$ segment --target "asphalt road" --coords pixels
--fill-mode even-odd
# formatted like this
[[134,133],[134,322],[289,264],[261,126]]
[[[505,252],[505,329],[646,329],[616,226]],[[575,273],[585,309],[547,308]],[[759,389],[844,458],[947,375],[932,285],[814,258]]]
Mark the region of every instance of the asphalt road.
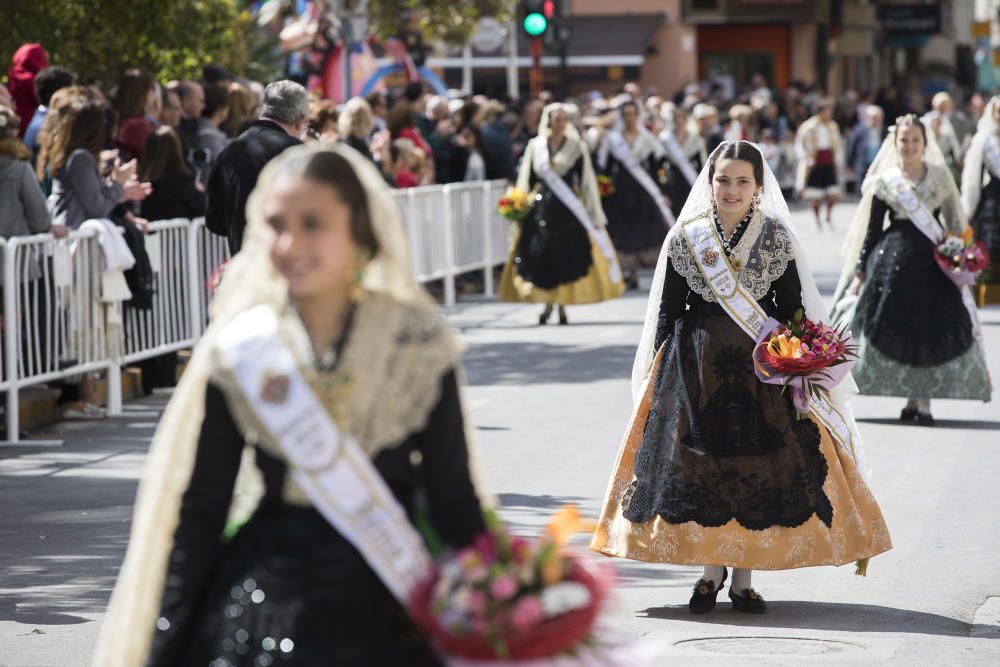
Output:
[[[754,574],[754,585],[770,602],[766,616],[738,615],[722,602],[713,614],[690,616],[685,605],[699,573],[695,568],[616,561],[620,586],[604,622],[612,630],[650,643],[662,656],[655,664],[731,664],[742,657],[759,664],[801,664],[1000,665],[1000,490],[1000,403],[936,401],[932,407],[939,425],[931,429],[897,423],[901,399],[859,397],[854,404],[874,472],[873,487],[889,525],[896,548],[872,561],[867,578],[856,577],[851,566]],[[537,326],[538,307],[479,300],[464,302],[446,313],[465,341],[466,402],[481,458],[504,516],[518,532],[534,533],[563,502],[577,503],[586,514],[596,515],[630,411],[629,375],[645,306],[645,293],[633,292],[614,302],[569,309],[570,326]],[[87,665],[127,538],[133,497],[148,443],[168,394],[159,394],[128,406],[126,416],[101,422],[63,424],[38,437],[65,437],[61,448],[20,447],[0,450],[0,663],[10,667]],[[836,211],[837,230],[817,233],[809,212],[796,212],[796,223],[821,288],[828,295],[840,266],[837,251],[853,206],[845,203]],[[993,378],[1000,379],[1000,306],[981,311]]]

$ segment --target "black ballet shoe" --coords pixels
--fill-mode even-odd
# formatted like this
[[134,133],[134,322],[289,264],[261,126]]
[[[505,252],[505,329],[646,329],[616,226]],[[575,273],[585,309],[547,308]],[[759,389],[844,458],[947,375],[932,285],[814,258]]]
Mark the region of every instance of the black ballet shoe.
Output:
[[545,325],[551,315],[552,311],[552,307],[547,307],[539,316],[539,325]]
[[917,412],[916,417],[917,422],[921,426],[926,426],[931,427],[935,425],[935,420],[930,413]]
[[732,602],[733,609],[741,612],[755,614],[762,614],[766,612],[766,603],[763,597],[751,588],[745,589],[739,594],[735,593],[731,587],[729,591],[729,596]]
[[917,420],[918,416],[918,412],[917,408],[913,407],[906,407],[901,410],[899,419],[902,421],[912,421]]
[[723,573],[721,581],[716,588],[714,581],[710,580],[700,579],[696,584],[688,605],[691,612],[697,614],[702,614],[712,611],[716,605],[716,598],[718,593],[723,587],[728,575],[727,569],[723,568]]
[[564,309],[560,308],[558,315],[558,321],[559,325],[568,325],[568,318],[566,313]]

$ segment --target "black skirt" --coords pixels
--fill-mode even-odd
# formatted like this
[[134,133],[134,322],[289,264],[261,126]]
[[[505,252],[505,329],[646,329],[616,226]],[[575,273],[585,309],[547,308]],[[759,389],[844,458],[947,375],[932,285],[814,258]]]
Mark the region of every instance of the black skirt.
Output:
[[977,209],[971,223],[975,233],[975,239],[982,242],[989,249],[991,256],[991,265],[988,271],[990,275],[986,278],[991,282],[1000,282],[1000,179],[991,176],[989,182],[983,189]]
[[263,665],[365,665],[393,667],[439,665],[426,643],[401,606],[354,547],[336,532],[315,509],[289,506],[262,507],[222,552],[192,623],[182,665],[224,665],[252,667]]
[[913,367],[928,367],[940,365],[960,356],[970,349],[974,341],[973,326],[958,289],[933,260],[933,243],[907,219],[894,219],[868,257],[865,270],[865,279],[861,289],[852,329],[862,331],[869,344],[891,360]]
[[587,231],[575,216],[543,182],[527,216],[524,220],[513,261],[516,270],[523,279],[543,289],[554,289],[560,285],[572,283],[586,275],[592,264],[591,242]]
[[666,236],[667,227],[659,208],[649,194],[624,166],[612,158],[608,158],[611,164],[610,173],[614,181],[614,193],[603,200],[603,206],[608,219],[608,232],[617,250],[625,254],[633,254],[650,250],[659,250]]
[[754,374],[751,357],[754,343],[717,304],[702,304],[679,319],[665,342],[661,363],[656,372],[652,403],[635,463],[635,480],[623,500],[624,518],[634,523],[642,523],[657,515],[674,524],[692,521],[707,527],[722,526],[734,519],[747,529],[760,530],[773,526],[796,527],[815,515],[829,527],[832,520],[832,505],[822,489],[829,468],[821,451],[819,430],[812,420],[798,420],[788,397],[782,395],[780,386],[764,384]]

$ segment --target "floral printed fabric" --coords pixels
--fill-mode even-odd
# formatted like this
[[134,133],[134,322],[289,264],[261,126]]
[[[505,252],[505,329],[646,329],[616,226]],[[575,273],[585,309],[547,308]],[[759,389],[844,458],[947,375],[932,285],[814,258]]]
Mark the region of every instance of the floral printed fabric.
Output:
[[[620,451],[591,548],[605,555],[643,561],[695,565],[721,565],[753,569],[776,570],[823,565],[840,565],[874,556],[891,549],[891,539],[879,506],[848,455],[837,446],[823,427],[817,423],[821,436],[820,449],[829,464],[823,490],[833,507],[833,523],[829,528],[815,515],[795,528],[774,526],[761,530],[749,530],[733,520],[719,527],[706,527],[692,521],[672,525],[658,516],[636,525],[622,516],[622,498],[633,482],[635,458],[642,440],[653,391],[652,382],[648,382],[642,400],[636,408]],[[659,356],[653,365],[659,367]]]

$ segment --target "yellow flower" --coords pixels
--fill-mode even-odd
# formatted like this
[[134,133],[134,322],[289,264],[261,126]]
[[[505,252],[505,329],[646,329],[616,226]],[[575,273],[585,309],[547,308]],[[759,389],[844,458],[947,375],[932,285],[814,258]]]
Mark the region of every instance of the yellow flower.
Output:
[[546,527],[546,533],[558,547],[564,546],[572,535],[579,532],[593,532],[596,528],[596,522],[582,519],[576,505],[566,504],[555,513]]
[[791,359],[797,359],[801,357],[801,342],[798,337],[793,336],[787,337],[783,334],[776,337],[772,337],[769,342],[769,348],[774,354],[780,358]]

